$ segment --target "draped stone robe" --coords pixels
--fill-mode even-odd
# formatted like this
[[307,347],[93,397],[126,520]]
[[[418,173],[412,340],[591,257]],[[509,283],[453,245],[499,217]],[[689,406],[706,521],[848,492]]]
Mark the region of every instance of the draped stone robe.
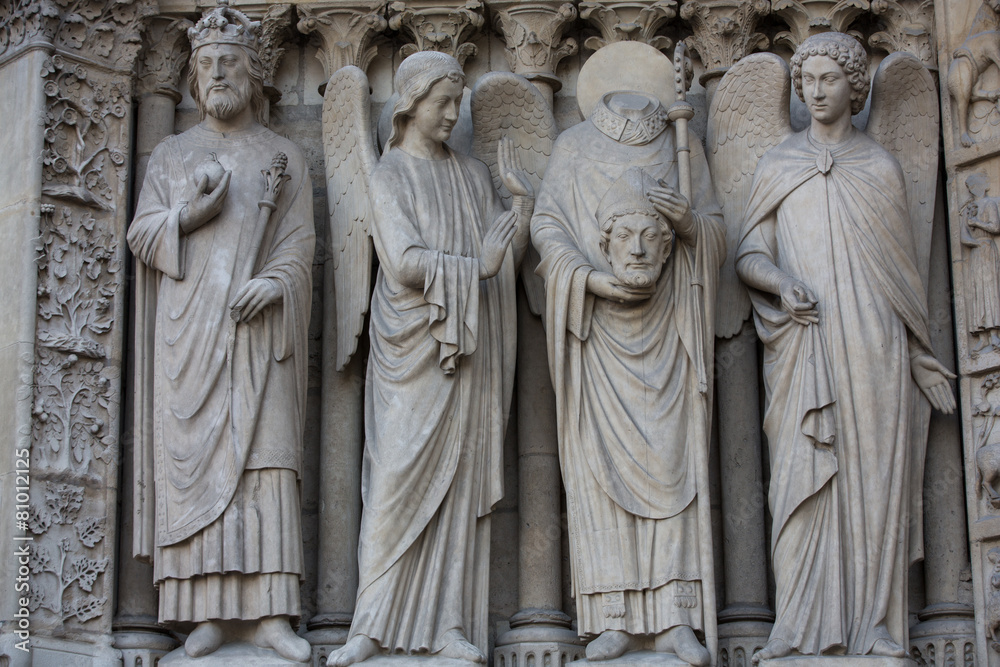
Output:
[[420,159],[394,147],[383,156],[372,177],[373,236],[380,263],[371,309],[371,347],[366,384],[365,419],[366,438],[362,477],[363,511],[359,550],[359,591],[351,633],[369,636],[389,651],[440,651],[450,640],[444,634],[456,629],[485,653],[487,646],[487,614],[489,551],[489,511],[502,496],[502,448],[512,390],[516,340],[514,261],[509,249],[497,277],[479,280],[479,259],[483,237],[503,208],[486,165],[470,157],[450,152],[444,160]]
[[806,655],[845,647],[850,654],[867,654],[880,637],[907,647],[907,568],[922,555],[921,500],[929,405],[911,378],[910,357],[930,350],[925,293],[917,268],[902,171],[892,155],[858,131],[836,146],[815,145],[805,130],[766,153],[757,168],[741,234],[738,261],[757,253],[789,275],[805,283],[818,298],[819,323],[803,327],[791,321],[776,296],[751,290],[758,332],[764,344],[764,374],[767,404],[764,422],[772,459],[769,498],[773,519],[772,548],[776,585],[776,618],[771,637],[784,640]]
[[[166,138],[153,152],[128,239],[137,264],[136,353],[136,506],[140,514],[135,537],[136,556],[153,558],[155,579],[160,587],[160,621],[197,622],[213,619],[253,618],[299,613],[299,577],[302,567],[298,480],[304,424],[308,328],[314,236],[311,186],[305,161],[294,144],[263,127],[224,135],[196,126],[180,135]],[[247,323],[232,321],[229,305],[250,274],[248,268],[264,181],[261,173],[279,150],[288,156],[287,181],[263,237],[252,276],[273,279],[280,287],[283,298]],[[178,221],[194,169],[213,153],[233,177],[221,213],[198,229],[184,235]]]
[[532,220],[532,239],[542,258],[537,271],[545,280],[546,304],[544,319],[552,378],[557,400],[560,462],[567,495],[572,579],[581,636],[616,629],[647,636],[680,624],[704,631],[714,655],[714,589],[706,462],[710,427],[714,293],[724,249],[724,235],[700,141],[692,136],[693,210],[696,231],[691,239],[676,239],[652,298],[639,304],[617,304],[586,292],[586,276],[592,271],[613,271],[599,246],[598,203],[615,181],[631,166],[641,166],[652,176],[678,188],[673,129],[651,116],[644,125],[655,129],[630,146],[613,138],[626,122],[603,123],[615,113],[602,104],[590,120],[564,132],[556,143]]
[[975,216],[970,215],[968,207],[963,209],[961,221],[963,242],[967,241],[975,245],[969,247],[969,260],[965,274],[971,290],[969,313],[969,330],[974,333],[988,333],[1000,328],[1000,251],[997,247],[996,239],[1000,234],[1000,198],[992,197],[984,197],[975,201],[978,212]]

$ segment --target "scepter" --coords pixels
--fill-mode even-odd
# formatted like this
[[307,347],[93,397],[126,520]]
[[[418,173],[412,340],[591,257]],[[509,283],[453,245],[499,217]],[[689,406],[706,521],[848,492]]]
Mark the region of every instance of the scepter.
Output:
[[667,111],[669,120],[674,123],[678,170],[679,191],[690,203],[692,194],[690,151],[688,135],[688,121],[693,118],[695,112],[693,106],[686,101],[686,94],[689,83],[689,75],[692,70],[691,62],[686,53],[686,48],[683,41],[679,41],[675,47],[673,61],[675,73],[675,82],[676,101],[670,105]]
[[[245,285],[252,277],[254,269],[257,265],[260,249],[269,221],[271,213],[276,209],[276,204],[284,184],[290,177],[285,171],[287,164],[287,156],[282,152],[277,152],[273,158],[269,169],[261,171],[265,181],[262,196],[258,203],[259,208],[256,225],[253,229],[252,243],[248,253],[249,261],[245,265],[240,277],[239,285]],[[241,308],[232,308],[230,314],[232,320],[237,321],[241,318]]]

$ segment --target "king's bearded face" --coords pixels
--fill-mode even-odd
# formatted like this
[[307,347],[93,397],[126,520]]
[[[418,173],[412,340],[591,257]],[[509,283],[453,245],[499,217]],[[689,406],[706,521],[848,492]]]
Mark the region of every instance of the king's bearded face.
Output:
[[252,91],[247,64],[247,57],[240,46],[232,44],[211,44],[199,48],[196,60],[199,100],[206,114],[220,120],[228,120],[238,115],[250,104]]
[[660,276],[664,262],[668,256],[671,238],[670,233],[656,216],[631,213],[615,218],[607,239],[607,248],[605,252],[615,276],[622,285],[630,287],[647,287],[654,284]]

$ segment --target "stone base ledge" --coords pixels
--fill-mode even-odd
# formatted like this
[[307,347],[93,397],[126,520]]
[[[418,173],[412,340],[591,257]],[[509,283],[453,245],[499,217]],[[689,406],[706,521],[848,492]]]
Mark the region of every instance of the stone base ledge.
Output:
[[271,649],[264,649],[247,642],[240,641],[225,644],[213,653],[197,658],[189,657],[182,646],[174,650],[159,660],[158,667],[281,667],[296,666],[301,667],[304,663],[294,662],[283,658]]
[[791,656],[775,659],[761,660],[758,667],[918,667],[917,662],[909,658],[895,658],[869,655],[857,656],[824,655],[822,656]]
[[570,667],[691,667],[688,663],[671,653],[665,653],[647,650],[629,652],[616,659],[592,662],[584,659],[570,663]]

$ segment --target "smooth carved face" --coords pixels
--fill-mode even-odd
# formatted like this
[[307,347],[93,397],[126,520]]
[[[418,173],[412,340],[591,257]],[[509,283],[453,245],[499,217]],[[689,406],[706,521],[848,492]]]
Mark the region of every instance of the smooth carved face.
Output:
[[463,84],[446,78],[439,81],[433,85],[427,95],[421,100],[417,104],[406,127],[406,133],[415,132],[423,138],[439,143],[447,141],[459,117],[459,112],[464,90]]
[[199,96],[207,114],[220,120],[228,120],[236,116],[251,103],[251,84],[248,72],[245,54],[240,46],[232,44],[211,44],[199,48],[196,61]]
[[803,97],[813,119],[824,124],[831,124],[842,118],[844,114],[851,115],[851,99],[852,89],[847,76],[842,67],[834,60],[828,56],[815,55],[808,58],[802,65],[801,70]]
[[610,232],[606,254],[615,275],[622,284],[635,287],[646,287],[658,281],[667,253],[667,248],[670,237],[665,232],[658,219],[648,215],[636,214],[627,214],[616,219]]

